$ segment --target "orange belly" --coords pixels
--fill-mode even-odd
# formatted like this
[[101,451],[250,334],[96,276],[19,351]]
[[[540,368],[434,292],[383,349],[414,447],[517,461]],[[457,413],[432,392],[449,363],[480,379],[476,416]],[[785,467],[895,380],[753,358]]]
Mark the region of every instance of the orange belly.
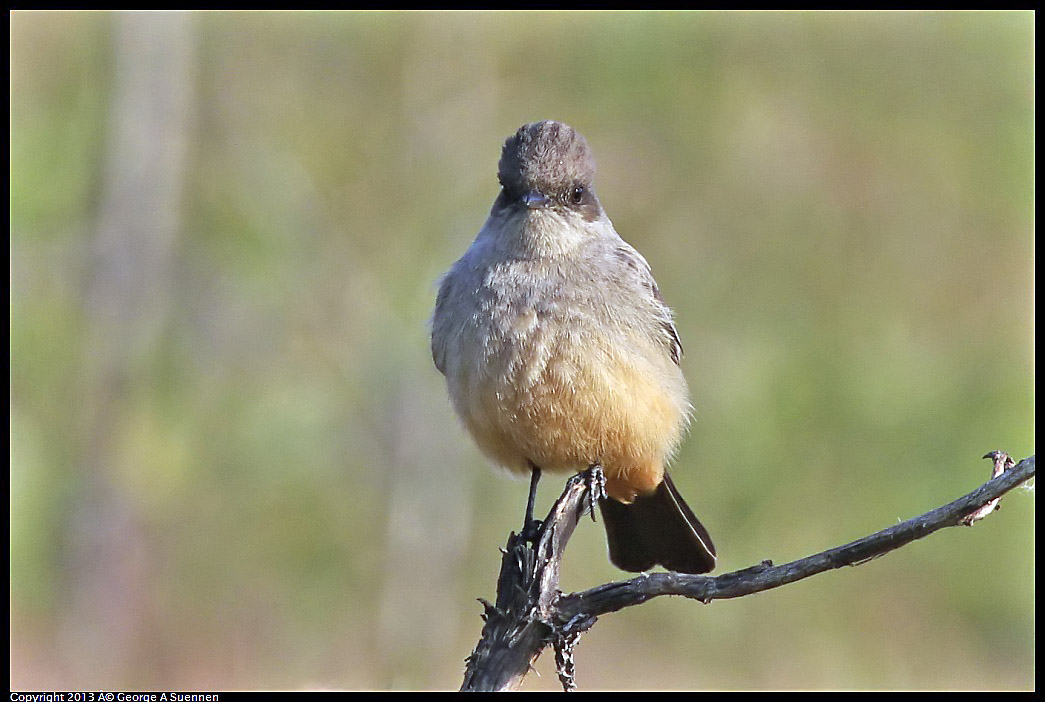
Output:
[[618,352],[603,356],[597,364],[578,362],[590,358],[590,349],[584,349],[584,355],[572,355],[559,349],[534,372],[486,375],[465,380],[463,393],[452,393],[464,422],[484,454],[513,472],[529,473],[531,463],[548,472],[577,472],[598,462],[606,474],[608,495],[622,502],[631,502],[637,495],[652,493],[663,479],[664,465],[674,451],[684,430],[688,405],[684,381],[678,368],[666,356],[664,365],[628,363]]

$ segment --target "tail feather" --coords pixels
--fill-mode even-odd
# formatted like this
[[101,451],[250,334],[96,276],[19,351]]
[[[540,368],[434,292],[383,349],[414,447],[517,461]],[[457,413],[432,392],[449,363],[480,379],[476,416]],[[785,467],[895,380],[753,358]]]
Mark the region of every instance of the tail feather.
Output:
[[600,505],[607,534],[610,559],[617,567],[630,572],[642,572],[659,565],[676,572],[696,574],[709,572],[715,567],[716,555],[714,546],[708,533],[678,492],[669,475],[665,473],[663,481],[652,494],[638,497],[629,505],[611,499],[603,500]]

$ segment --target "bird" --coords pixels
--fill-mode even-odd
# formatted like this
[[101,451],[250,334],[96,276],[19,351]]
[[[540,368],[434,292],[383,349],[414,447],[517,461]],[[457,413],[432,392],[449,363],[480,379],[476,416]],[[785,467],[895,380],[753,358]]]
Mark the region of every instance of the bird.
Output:
[[604,471],[606,496],[599,504],[607,536],[610,562],[624,571],[641,572],[660,566],[675,572],[697,574],[712,571],[718,556],[709,534],[685,501],[665,468],[682,440],[692,411],[687,383],[680,367],[683,349],[672,315],[644,257],[618,235],[594,191],[595,160],[585,137],[564,122],[547,120],[525,124],[505,140],[498,164],[500,191],[474,241],[441,279],[431,322],[431,350],[435,365],[445,378],[452,406],[482,453],[509,472],[532,477],[527,519],[531,513],[536,484],[542,473],[577,473],[597,465]]

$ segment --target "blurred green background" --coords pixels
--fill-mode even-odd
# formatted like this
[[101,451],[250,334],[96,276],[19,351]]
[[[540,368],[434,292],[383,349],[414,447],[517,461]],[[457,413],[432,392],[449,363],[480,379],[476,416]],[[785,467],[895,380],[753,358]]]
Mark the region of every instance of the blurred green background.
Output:
[[[496,165],[502,140],[525,121],[566,120],[585,134],[598,160],[597,190],[618,231],[647,257],[676,316],[697,415],[672,473],[719,546],[721,572],[802,557],[891,525],[962,495],[989,477],[985,451],[1004,448],[1019,459],[1034,452],[1034,17],[1032,13],[257,13],[141,14],[13,12],[11,19],[11,684],[14,689],[186,688],[455,689],[481,627],[479,597],[493,598],[501,545],[521,521],[527,487],[490,469],[457,423],[429,354],[426,325],[439,276],[469,245],[497,193]],[[711,607],[668,597],[603,618],[582,640],[576,656],[580,689],[657,688],[1032,689],[1034,678],[1034,496],[1021,489],[975,529],[950,529],[873,562]],[[575,591],[624,576],[607,562],[601,525],[581,525],[567,553],[562,588]],[[558,689],[549,652],[523,689]],[[547,509],[563,481],[544,480],[540,508]]]

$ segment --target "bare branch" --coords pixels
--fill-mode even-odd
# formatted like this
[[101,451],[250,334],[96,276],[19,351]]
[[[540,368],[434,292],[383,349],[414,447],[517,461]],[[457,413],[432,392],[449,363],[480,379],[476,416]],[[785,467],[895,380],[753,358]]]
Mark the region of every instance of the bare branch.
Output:
[[[704,602],[739,597],[774,588],[830,570],[864,563],[948,526],[970,525],[995,509],[1001,496],[1036,475],[1034,455],[1016,464],[1003,452],[991,452],[995,477],[974,491],[946,505],[853,542],[777,567],[768,560],[749,568],[713,577],[666,572],[644,574],[626,581],[610,583],[578,593],[562,595],[557,591],[560,559],[566,543],[587,504],[586,477],[572,478],[544,524],[535,548],[512,533],[506,550],[498,583],[498,606],[487,605],[485,628],[474,653],[469,658],[463,690],[504,689],[517,685],[542,650],[550,643],[571,651],[579,635],[591,627],[599,616],[664,595],[679,595]],[[559,674],[565,689],[573,688],[569,656],[560,655]]]
[[589,484],[584,474],[570,478],[563,494],[554,505],[533,543],[514,533],[510,534],[502,559],[502,565],[498,580],[496,605],[483,601],[485,623],[481,639],[467,661],[462,691],[493,691],[511,689],[518,685],[542,650],[558,637],[565,637],[570,633],[586,630],[595,619],[582,629],[561,626],[557,632],[551,621],[555,617],[555,601],[559,596],[558,583],[562,553],[579,520],[591,508],[588,500]]
[[[1010,457],[1007,453],[1001,451],[995,450],[984,455],[983,458],[989,458],[993,460],[992,479],[996,478],[1006,471],[1012,469],[1015,465],[1015,460]],[[1000,498],[996,498],[988,502],[982,507],[963,517],[959,523],[966,526],[971,526],[977,521],[985,517],[992,512],[1000,507]]]

